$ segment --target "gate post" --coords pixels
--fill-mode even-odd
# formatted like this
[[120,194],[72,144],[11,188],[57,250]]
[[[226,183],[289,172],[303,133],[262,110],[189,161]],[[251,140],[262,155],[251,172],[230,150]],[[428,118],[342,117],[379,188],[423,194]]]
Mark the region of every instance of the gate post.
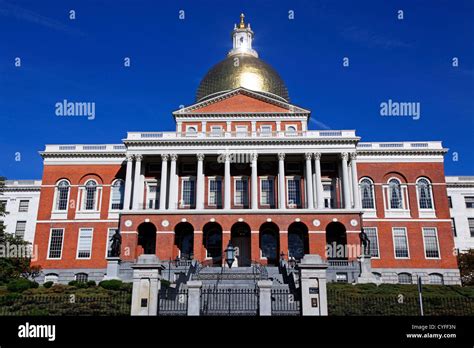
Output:
[[323,261],[319,255],[315,254],[306,254],[303,258],[298,266],[300,270],[302,316],[328,316],[327,303],[326,276],[326,270],[328,266],[327,262]]
[[272,281],[270,280],[261,280],[257,282],[257,283],[259,290],[259,315],[262,316],[270,316],[272,315],[271,306],[271,295]]
[[156,316],[158,307],[158,299],[161,282],[161,272],[164,268],[157,256],[145,254],[139,256],[136,263],[131,266],[133,270],[133,285],[132,292],[131,315],[134,316]]
[[189,281],[186,283],[188,291],[187,310],[187,315],[190,316],[199,316],[200,314],[200,302],[202,282],[200,281]]

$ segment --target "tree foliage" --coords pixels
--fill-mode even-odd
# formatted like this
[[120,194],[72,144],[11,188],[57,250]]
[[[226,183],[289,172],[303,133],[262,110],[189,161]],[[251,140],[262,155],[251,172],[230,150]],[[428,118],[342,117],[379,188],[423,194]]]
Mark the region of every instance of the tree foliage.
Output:
[[474,249],[470,249],[466,252],[458,254],[458,263],[460,271],[462,284],[465,286],[468,285],[474,285]]

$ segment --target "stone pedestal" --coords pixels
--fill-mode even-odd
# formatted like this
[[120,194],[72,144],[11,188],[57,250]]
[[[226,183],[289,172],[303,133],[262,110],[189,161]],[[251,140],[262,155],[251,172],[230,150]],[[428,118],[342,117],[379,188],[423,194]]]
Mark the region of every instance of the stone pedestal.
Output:
[[372,272],[371,263],[371,256],[369,255],[362,255],[358,257],[361,272],[357,280],[357,283],[378,283],[377,279],[375,277]]
[[161,273],[164,268],[159,259],[154,255],[142,255],[138,257],[136,264],[132,265],[133,271],[133,286],[132,293],[131,316],[157,316],[158,294],[160,287]]
[[199,316],[200,314],[200,294],[202,285],[202,281],[189,281],[185,284],[187,285],[188,293],[188,302],[187,315],[190,316]]
[[324,316],[328,315],[327,306],[326,272],[328,265],[318,254],[308,254],[303,257],[298,267],[300,271],[301,293],[301,299],[302,315],[307,316]]
[[119,257],[108,257],[107,260],[107,267],[106,274],[103,279],[104,280],[120,280],[119,274],[120,268],[120,263],[121,261]]
[[271,316],[272,314],[271,303],[271,295],[272,281],[270,280],[261,280],[257,282],[257,283],[259,290],[259,315],[262,316]]

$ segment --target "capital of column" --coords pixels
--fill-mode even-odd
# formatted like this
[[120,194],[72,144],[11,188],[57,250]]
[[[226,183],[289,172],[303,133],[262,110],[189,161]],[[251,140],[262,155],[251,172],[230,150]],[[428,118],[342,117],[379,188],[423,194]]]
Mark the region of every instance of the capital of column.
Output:
[[340,158],[345,161],[347,161],[349,156],[350,155],[346,152],[342,152],[340,155]]
[[143,157],[143,155],[139,154],[138,154],[134,156],[136,161],[142,161]]
[[133,162],[134,158],[134,155],[128,155],[127,154],[126,159],[128,162]]
[[285,159],[285,153],[278,153],[278,158],[281,162],[282,161]]
[[357,158],[357,153],[355,152],[353,152],[349,154],[351,161],[355,161]]
[[311,160],[313,155],[312,153],[305,153],[305,159],[307,160]]
[[251,159],[252,161],[256,161],[258,158],[258,153],[252,153],[251,155]]
[[314,159],[316,160],[320,160],[321,158],[321,153],[319,152],[315,152],[317,153],[313,153]]
[[195,156],[197,156],[198,161],[203,161],[205,157],[206,156],[202,153],[199,153]]
[[161,155],[162,161],[168,161],[169,157],[169,155],[167,154],[163,154]]
[[170,154],[170,157],[171,161],[177,161],[178,157],[178,155],[176,154]]

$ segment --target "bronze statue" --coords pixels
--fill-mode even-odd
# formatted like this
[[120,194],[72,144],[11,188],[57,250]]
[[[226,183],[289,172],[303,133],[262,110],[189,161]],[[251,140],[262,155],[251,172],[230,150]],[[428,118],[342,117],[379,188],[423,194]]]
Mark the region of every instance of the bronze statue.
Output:
[[359,236],[363,247],[363,251],[364,255],[370,255],[370,241],[367,235],[364,231],[363,229],[362,229]]
[[112,242],[111,247],[110,257],[119,257],[121,253],[121,248],[122,238],[120,233],[118,229],[117,229],[115,233],[110,240]]

